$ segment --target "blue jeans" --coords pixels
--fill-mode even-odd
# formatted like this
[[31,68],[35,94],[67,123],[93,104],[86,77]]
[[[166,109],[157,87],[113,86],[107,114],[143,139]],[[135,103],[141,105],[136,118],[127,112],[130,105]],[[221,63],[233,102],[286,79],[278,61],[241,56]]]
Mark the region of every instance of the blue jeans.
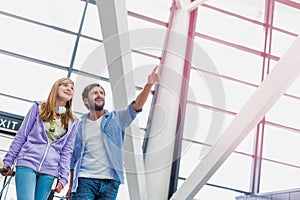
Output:
[[87,178],[79,177],[78,180],[78,185],[77,190],[75,193],[71,193],[71,200],[114,200],[116,199],[120,183],[118,181],[110,179],[101,179]]
[[27,167],[17,166],[16,169],[16,173],[15,177],[16,185],[17,199],[20,200],[46,200],[48,196],[50,193],[52,184],[55,178],[54,176],[43,174],[36,172],[32,169]]

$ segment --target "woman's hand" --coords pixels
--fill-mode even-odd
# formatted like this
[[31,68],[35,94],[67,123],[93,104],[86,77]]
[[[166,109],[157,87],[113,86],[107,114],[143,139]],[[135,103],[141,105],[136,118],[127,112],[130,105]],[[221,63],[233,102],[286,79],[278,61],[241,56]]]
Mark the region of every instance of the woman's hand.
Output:
[[60,193],[63,188],[63,185],[59,182],[58,182],[55,188],[55,192]]
[[3,165],[3,169],[4,171],[0,174],[3,176],[12,176],[14,174],[13,170],[11,170],[10,166],[9,166],[6,164]]

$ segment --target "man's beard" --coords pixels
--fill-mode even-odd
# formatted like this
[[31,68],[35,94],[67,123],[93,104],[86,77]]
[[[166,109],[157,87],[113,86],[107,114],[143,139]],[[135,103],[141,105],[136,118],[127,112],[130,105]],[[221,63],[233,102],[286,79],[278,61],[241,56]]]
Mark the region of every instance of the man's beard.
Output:
[[98,106],[99,105],[95,105],[95,111],[99,111],[103,110],[104,106],[104,102],[103,104]]
[[99,111],[103,110],[105,104],[104,100],[102,105],[97,105],[93,102],[90,100],[89,104],[92,106],[90,106],[90,110],[93,109],[91,110]]

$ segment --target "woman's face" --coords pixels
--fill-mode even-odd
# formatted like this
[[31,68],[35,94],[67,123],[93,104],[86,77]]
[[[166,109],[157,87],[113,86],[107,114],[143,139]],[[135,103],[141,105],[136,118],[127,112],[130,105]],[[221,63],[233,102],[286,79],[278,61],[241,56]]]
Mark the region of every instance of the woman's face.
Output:
[[74,92],[74,85],[70,83],[64,83],[60,85],[59,84],[58,91],[58,100],[64,101],[66,102],[72,99]]

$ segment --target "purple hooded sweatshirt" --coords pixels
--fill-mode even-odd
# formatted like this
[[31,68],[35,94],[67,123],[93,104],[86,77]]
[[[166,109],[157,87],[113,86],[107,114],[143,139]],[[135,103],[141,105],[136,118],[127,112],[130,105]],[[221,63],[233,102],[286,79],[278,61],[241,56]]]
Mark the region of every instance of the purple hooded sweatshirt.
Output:
[[76,122],[70,120],[68,126],[66,134],[58,140],[53,142],[49,143],[46,134],[43,123],[39,116],[39,106],[42,102],[35,102],[25,117],[22,124],[15,137],[9,149],[9,152],[5,156],[2,163],[9,165],[11,168],[16,159],[16,166],[24,166],[32,169],[37,172],[42,173],[48,174],[56,177],[60,176],[60,181],[63,185],[63,186],[67,184],[69,176],[70,167],[70,160],[72,153],[76,134],[77,124]]

